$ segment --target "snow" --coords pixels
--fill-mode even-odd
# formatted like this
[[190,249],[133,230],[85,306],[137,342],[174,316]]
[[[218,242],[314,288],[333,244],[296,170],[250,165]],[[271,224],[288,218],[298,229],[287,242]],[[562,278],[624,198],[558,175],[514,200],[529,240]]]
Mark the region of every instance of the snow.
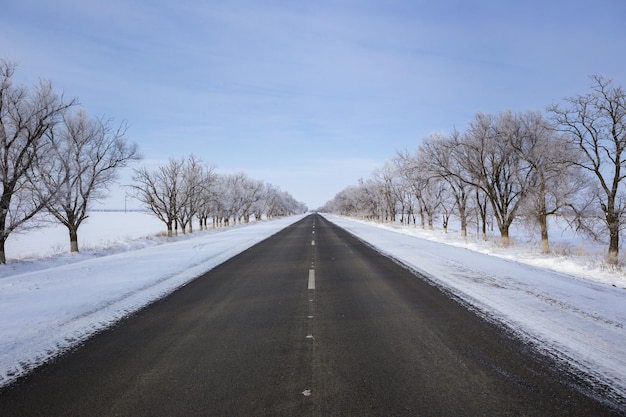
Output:
[[[81,254],[67,254],[69,240],[64,227],[52,226],[11,237],[7,243],[8,264],[0,267],[0,385],[5,385],[149,303],[168,294],[205,272],[302,218],[298,216],[200,232],[169,238],[163,237],[163,224],[147,213],[95,212],[79,232]],[[624,329],[626,318],[626,282],[623,274],[609,271],[593,262],[581,262],[570,256],[543,256],[522,246],[507,249],[473,240],[415,228],[364,222],[325,214],[329,219],[400,263],[424,275],[432,282],[487,319],[504,325],[530,345],[562,362],[577,376],[596,388],[600,387],[611,401],[624,408],[626,395],[626,340]],[[579,241],[571,240],[570,247],[576,248]]]
[[622,274],[592,274],[588,265],[571,262],[564,267],[559,259],[550,261],[548,257],[534,259],[523,249],[492,247],[411,227],[396,227],[329,215],[325,217],[372,246],[378,251],[428,278],[431,282],[447,291],[487,319],[504,325],[527,343],[558,360],[590,386],[602,391],[614,403],[625,405],[626,391],[626,335],[624,328],[626,321],[626,291]]

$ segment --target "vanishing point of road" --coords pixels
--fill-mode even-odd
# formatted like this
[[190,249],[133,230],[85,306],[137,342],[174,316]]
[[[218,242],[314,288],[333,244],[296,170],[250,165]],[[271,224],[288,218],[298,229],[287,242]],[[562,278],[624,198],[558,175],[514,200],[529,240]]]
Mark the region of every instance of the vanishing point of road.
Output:
[[81,346],[0,391],[0,415],[6,416],[500,416],[591,416],[620,415],[587,394],[551,361],[542,357],[495,325],[486,322],[431,284],[378,253],[319,215],[311,215],[210,271],[174,293],[91,338]]

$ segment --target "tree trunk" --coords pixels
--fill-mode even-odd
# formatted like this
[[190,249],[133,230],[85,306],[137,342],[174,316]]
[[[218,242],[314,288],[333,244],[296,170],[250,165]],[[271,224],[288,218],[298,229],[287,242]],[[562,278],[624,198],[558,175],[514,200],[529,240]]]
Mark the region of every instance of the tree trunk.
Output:
[[464,210],[463,210],[461,215],[460,213],[461,227],[461,232],[460,230],[461,237],[466,237],[467,235],[467,220],[466,215]]
[[607,214],[607,218],[610,222],[608,226],[609,226],[609,240],[608,257],[607,259],[610,264],[615,265],[618,263],[619,247],[619,221],[617,216],[611,213],[612,214]]
[[6,258],[5,247],[6,237],[0,237],[0,264],[6,264]]
[[550,252],[549,244],[548,231],[547,215],[546,198],[546,186],[544,177],[543,173],[540,173],[540,184],[539,191],[540,205],[539,216],[538,220],[540,227],[541,239],[542,253],[546,254]]
[[68,231],[69,229],[70,245],[70,253],[79,252],[78,245],[78,240],[77,229],[69,226]]
[[173,235],[173,228],[172,223],[171,221],[166,224],[167,228],[167,235],[168,237],[172,237]]
[[507,225],[503,225],[499,227],[499,228],[501,236],[501,245],[507,248],[510,244],[509,233],[509,226]]
[[546,254],[550,252],[549,245],[548,229],[547,222],[547,216],[544,209],[544,212],[540,214],[538,219],[540,227],[541,235],[541,239],[542,253]]

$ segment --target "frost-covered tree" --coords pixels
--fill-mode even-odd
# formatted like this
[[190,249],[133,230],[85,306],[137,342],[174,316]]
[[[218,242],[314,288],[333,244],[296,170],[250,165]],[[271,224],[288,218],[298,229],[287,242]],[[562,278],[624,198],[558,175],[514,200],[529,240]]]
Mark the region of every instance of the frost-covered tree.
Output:
[[[431,134],[423,140],[417,152],[417,158],[419,158],[426,171],[432,175],[440,178],[447,183],[449,194],[454,198],[454,207],[459,217],[461,229],[461,236],[467,236],[468,203],[471,197],[471,186],[462,179],[468,177],[462,166],[455,157],[456,147],[460,137],[460,133],[456,131],[449,136],[440,134]],[[446,204],[445,208],[450,207],[450,204]]]
[[61,119],[64,112],[76,103],[75,99],[65,103],[62,96],[55,93],[50,82],[42,80],[31,90],[24,86],[15,85],[13,81],[16,65],[8,60],[0,60],[0,234],[0,263],[6,263],[5,244],[10,234],[17,229],[22,227],[46,206],[52,195],[43,193],[38,184],[38,176],[42,174],[37,168],[39,160],[48,156],[49,144],[45,137]]
[[517,150],[528,147],[525,143],[528,139],[523,132],[519,116],[507,111],[497,116],[489,114],[478,113],[466,133],[459,142],[458,151],[454,153],[458,163],[461,167],[466,176],[461,178],[469,184],[480,189],[487,197],[489,201],[500,232],[502,245],[509,245],[509,229],[517,215],[525,195],[533,185],[533,169]]
[[87,211],[95,200],[105,197],[109,186],[116,180],[119,168],[126,167],[129,162],[140,159],[137,145],[129,143],[126,139],[127,126],[124,122],[114,129],[111,121],[100,118],[89,118],[83,109],[70,113],[66,113],[58,127],[48,131],[47,138],[50,144],[49,150],[45,163],[45,175],[40,176],[40,186],[45,188],[47,193],[56,196],[46,204],[46,210],[68,229],[70,241],[70,252],[78,252],[78,230],[83,221],[88,218]]
[[145,204],[148,209],[160,220],[166,225],[168,238],[173,236],[175,228],[177,230],[178,214],[181,206],[184,202],[185,196],[179,195],[182,189],[183,175],[183,171],[185,163],[184,159],[176,159],[172,158],[166,165],[160,166],[155,170],[152,171],[145,167],[134,170],[133,179],[134,183],[131,187],[134,197],[139,201]]
[[183,234],[187,231],[193,232],[192,220],[200,210],[200,205],[204,203],[205,194],[204,189],[212,185],[212,180],[209,176],[209,172],[212,168],[207,168],[201,160],[192,154],[182,165],[181,179],[177,193],[177,211],[176,216],[177,222]]
[[402,195],[402,181],[398,171],[398,167],[390,160],[385,162],[381,168],[375,170],[370,179],[376,184],[375,191],[378,195],[378,199],[382,202],[381,208],[383,209],[381,220],[393,222],[395,221],[398,213],[401,209]]
[[541,237],[542,252],[546,253],[550,252],[549,241],[548,218],[562,213],[564,208],[568,207],[585,187],[586,182],[579,170],[571,161],[578,159],[579,152],[568,142],[563,140],[541,113],[537,112],[527,112],[520,115],[521,133],[527,138],[519,144],[523,147],[515,149],[530,166],[535,174],[530,177],[531,185],[524,197],[520,212],[538,225]]
[[215,207],[215,202],[217,197],[216,186],[218,176],[217,175],[213,166],[211,165],[204,165],[201,176],[200,183],[201,185],[195,196],[196,199],[197,211],[196,215],[199,221],[200,230],[207,230],[208,226],[208,219],[213,215]]
[[571,161],[595,179],[595,203],[607,230],[609,239],[608,256],[609,262],[614,263],[618,262],[620,232],[624,225],[624,216],[626,212],[626,198],[624,186],[626,159],[626,93],[621,86],[616,85],[602,76],[594,75],[592,79],[592,85],[588,93],[567,98],[563,105],[556,104],[548,108],[560,131],[566,135],[566,139],[582,152],[582,158]]
[[235,224],[240,214],[242,205],[246,198],[244,185],[250,178],[243,172],[231,174],[224,174],[219,176],[217,187],[218,187],[217,198],[217,209],[218,224],[229,226],[232,219]]
[[444,190],[440,182],[441,178],[430,171],[422,158],[417,154],[412,155],[405,152],[397,154],[394,160],[396,160],[396,175],[402,179],[398,182],[405,189],[407,193],[413,196],[412,202],[418,206],[411,211],[416,211],[420,217],[420,224],[423,229],[427,223],[430,231],[434,228],[434,219],[442,202],[442,197]]
[[265,196],[264,192],[266,189],[265,184],[261,181],[250,178],[246,178],[241,184],[241,199],[239,204],[240,206],[238,211],[241,223],[241,218],[246,223],[250,222],[250,217],[253,213],[255,204],[259,203]]

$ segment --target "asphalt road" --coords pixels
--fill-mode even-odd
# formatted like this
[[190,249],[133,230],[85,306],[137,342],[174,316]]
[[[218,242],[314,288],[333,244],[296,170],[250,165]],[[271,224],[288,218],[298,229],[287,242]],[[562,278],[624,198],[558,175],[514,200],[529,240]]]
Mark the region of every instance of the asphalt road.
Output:
[[0,416],[441,416],[589,416],[620,415],[585,394],[549,360],[542,358],[495,326],[485,322],[422,279],[380,255],[319,216],[310,216],[218,267],[178,291],[89,340],[85,344],[0,392]]

